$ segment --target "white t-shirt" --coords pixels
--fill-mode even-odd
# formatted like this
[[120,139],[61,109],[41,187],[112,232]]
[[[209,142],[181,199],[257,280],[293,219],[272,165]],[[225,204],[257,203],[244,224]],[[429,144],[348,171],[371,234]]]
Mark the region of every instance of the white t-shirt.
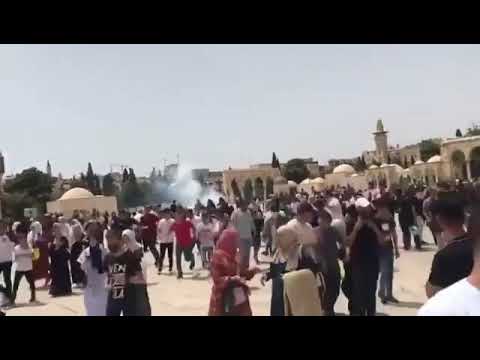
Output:
[[300,243],[304,245],[312,245],[317,243],[317,238],[315,233],[312,227],[309,223],[303,223],[303,224],[296,219],[291,219],[286,225],[293,230],[296,234]]
[[172,225],[175,221],[174,219],[162,219],[158,222],[157,227],[157,240],[161,243],[173,243],[174,241],[174,232],[170,232],[170,229]]
[[475,287],[465,278],[440,291],[425,303],[419,310],[417,316],[480,316],[480,289]]
[[4,235],[0,236],[0,263],[7,262],[11,262],[13,257],[13,253],[15,245],[10,239],[7,235]]
[[19,246],[21,245],[16,245],[14,249],[14,262],[16,266],[16,271],[31,271],[33,268],[33,250],[30,248],[25,249],[21,247]]
[[205,224],[202,221],[197,227],[198,238],[200,242],[201,247],[214,247],[214,234],[215,236],[214,227],[215,227],[213,223],[209,223]]

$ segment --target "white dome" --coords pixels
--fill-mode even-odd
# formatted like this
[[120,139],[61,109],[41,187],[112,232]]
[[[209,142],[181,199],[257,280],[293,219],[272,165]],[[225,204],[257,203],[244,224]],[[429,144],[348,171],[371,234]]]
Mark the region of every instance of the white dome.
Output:
[[291,180],[288,181],[288,186],[293,188],[296,187],[297,187],[297,183]]
[[421,165],[425,163],[421,160],[417,160],[414,164],[415,165]]
[[322,184],[326,181],[323,178],[319,177],[318,177],[314,179],[309,183],[314,184]]
[[434,155],[436,156],[432,156],[427,162],[428,163],[437,163],[442,161],[441,156],[439,155]]
[[351,177],[355,177],[359,176],[359,175],[355,173],[356,174],[352,174]]
[[74,199],[89,198],[93,198],[94,196],[91,192],[83,188],[78,188],[78,187],[69,190],[63,194],[60,200],[69,200]]
[[390,165],[385,163],[380,166],[380,168],[383,168],[391,166]]
[[377,169],[378,169],[378,166],[373,164],[373,166],[372,164],[369,168],[370,170]]
[[342,164],[334,168],[333,173],[336,174],[351,174],[355,173],[355,172],[354,168],[350,165],[346,164]]
[[300,184],[302,185],[306,185],[310,183],[310,179],[308,178],[304,179]]

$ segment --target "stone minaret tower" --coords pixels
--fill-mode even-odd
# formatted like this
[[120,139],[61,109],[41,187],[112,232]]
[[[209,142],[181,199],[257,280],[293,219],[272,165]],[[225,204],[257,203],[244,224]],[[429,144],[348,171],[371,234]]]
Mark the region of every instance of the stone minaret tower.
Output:
[[377,160],[382,164],[387,162],[388,154],[388,143],[387,136],[388,132],[385,131],[383,123],[381,119],[377,120],[376,132],[373,133],[376,146],[376,156]]

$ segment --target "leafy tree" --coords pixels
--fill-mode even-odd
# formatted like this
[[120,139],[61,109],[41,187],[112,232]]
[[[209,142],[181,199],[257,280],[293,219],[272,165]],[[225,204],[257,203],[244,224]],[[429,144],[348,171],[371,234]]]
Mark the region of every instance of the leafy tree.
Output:
[[286,163],[284,171],[284,176],[289,180],[296,181],[294,182],[299,183],[310,176],[309,171],[303,159],[291,159]]
[[[440,153],[440,144],[436,142],[432,139],[428,139],[426,140],[422,140],[420,144],[420,156],[422,161],[426,161],[432,157],[432,156],[441,154]],[[415,160],[411,163],[414,164]]]
[[480,125],[476,123],[473,123],[470,128],[468,128],[466,132],[466,136],[475,136],[480,135]]
[[357,172],[360,172],[366,170],[366,164],[363,159],[363,157],[359,157],[355,160],[354,167]]
[[272,159],[272,168],[276,168],[280,169],[280,163],[275,153],[276,152],[273,152]]
[[103,184],[102,189],[103,187],[103,194],[106,196],[111,196],[115,195],[116,192],[116,188],[114,182],[113,176],[109,173],[110,174],[105,175],[103,179]]
[[134,172],[133,168],[129,168],[128,179],[129,181],[133,181],[136,182],[136,176]]
[[136,181],[127,181],[122,188],[122,191],[120,195],[120,199],[122,204],[127,207],[134,207],[144,205],[145,197],[144,193]]
[[456,132],[456,137],[459,138],[463,137],[462,133],[460,129],[457,129]]
[[[23,170],[23,171],[12,179],[5,182],[4,192],[10,196],[10,205],[14,207],[11,212],[17,214],[21,211],[23,215],[23,208],[27,207],[36,207],[41,211],[45,211],[47,201],[51,200],[53,181],[51,177],[34,167]],[[24,206],[20,210],[19,206]],[[8,206],[8,198],[7,202],[6,206]]]
[[150,176],[149,178],[151,183],[154,183],[157,179],[157,173],[155,168],[152,168],[152,173],[151,171]]

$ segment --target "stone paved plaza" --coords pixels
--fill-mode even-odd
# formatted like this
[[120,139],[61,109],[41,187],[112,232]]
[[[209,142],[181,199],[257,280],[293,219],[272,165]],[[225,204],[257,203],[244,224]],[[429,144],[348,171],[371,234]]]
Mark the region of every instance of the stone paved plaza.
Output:
[[[155,268],[152,264],[148,270],[148,288],[153,315],[165,316],[178,315],[186,316],[190,315],[203,316],[207,314],[211,287],[211,280],[206,271],[201,271],[198,277],[193,278],[192,273],[187,270],[184,274],[184,280],[177,280],[175,273],[158,275]],[[397,305],[382,305],[378,300],[377,311],[379,315],[415,315],[417,310],[426,300],[424,286],[428,276],[432,260],[436,247],[427,245],[423,251],[401,251],[401,256],[395,264],[394,285],[394,295],[402,302]],[[45,289],[37,290],[38,304],[28,304],[29,292],[27,283],[23,280],[17,299],[17,307],[7,310],[7,316],[81,316],[85,315],[82,290],[74,290],[74,295],[69,297],[51,298]],[[267,282],[264,288],[260,283],[260,275],[257,275],[250,283],[252,289],[250,298],[253,314],[261,316],[269,315],[271,282]],[[347,314],[347,299],[341,294],[335,307],[336,313]],[[428,243],[433,243],[430,232],[425,230],[424,238]],[[267,269],[268,263],[260,265],[262,269]],[[149,260],[154,261],[150,254],[147,254]],[[184,269],[188,269],[185,263]]]

